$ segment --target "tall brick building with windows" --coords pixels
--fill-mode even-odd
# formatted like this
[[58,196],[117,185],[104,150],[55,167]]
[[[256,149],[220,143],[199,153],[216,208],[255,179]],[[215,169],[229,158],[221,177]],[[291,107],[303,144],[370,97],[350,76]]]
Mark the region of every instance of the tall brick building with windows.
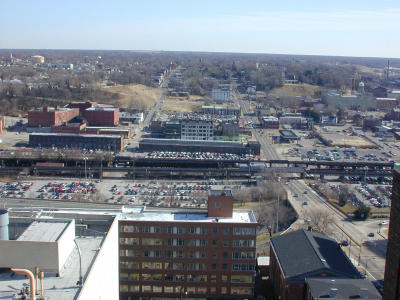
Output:
[[119,224],[120,299],[172,299],[241,298],[248,298],[253,296],[257,222],[252,211],[240,211],[232,210],[232,196],[230,191],[211,191],[208,212],[182,212],[137,210],[122,215]]
[[384,294],[383,299],[386,300],[400,299],[400,225],[400,164],[395,164],[393,174],[393,181],[392,196],[390,218],[390,222],[388,238],[388,243],[386,257],[386,262],[384,284]]

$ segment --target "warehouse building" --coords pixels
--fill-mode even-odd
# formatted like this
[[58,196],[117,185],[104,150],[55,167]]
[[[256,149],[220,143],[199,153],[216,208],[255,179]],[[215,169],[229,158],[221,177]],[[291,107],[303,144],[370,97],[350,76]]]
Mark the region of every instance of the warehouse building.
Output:
[[104,135],[84,134],[62,133],[33,133],[29,135],[29,147],[41,147],[48,148],[52,147],[63,148],[68,148],[91,149],[95,150],[99,149],[117,152],[121,151],[123,148],[123,137],[120,135]]
[[193,141],[187,140],[165,139],[160,139],[144,138],[139,143],[139,151],[143,152],[162,151],[185,152],[210,152],[238,154],[245,154],[260,155],[260,146],[259,142],[255,141],[250,141],[247,143],[236,142],[218,141]]
[[59,126],[67,123],[74,118],[79,115],[79,109],[73,108],[66,108],[52,107],[46,106],[36,110],[28,111],[28,125],[31,127],[44,127]]
[[119,123],[119,108],[97,107],[92,107],[84,110],[83,115],[86,119],[90,126],[117,126]]

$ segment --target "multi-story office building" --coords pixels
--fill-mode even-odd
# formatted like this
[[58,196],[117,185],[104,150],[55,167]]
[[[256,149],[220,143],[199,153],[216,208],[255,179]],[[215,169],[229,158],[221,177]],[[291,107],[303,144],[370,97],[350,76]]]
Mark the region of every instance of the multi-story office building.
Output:
[[182,120],[181,127],[181,139],[184,140],[211,140],[213,137],[213,125],[212,121],[194,120]]
[[120,299],[164,299],[183,298],[187,299],[226,298],[248,298],[253,296],[256,241],[256,220],[252,211],[233,211],[232,194],[228,191],[212,191],[209,196],[208,212],[139,211],[135,213],[123,214],[119,223]]
[[386,262],[384,284],[384,294],[383,299],[385,300],[400,299],[400,250],[399,252],[400,244],[400,165],[395,163],[393,174],[393,180],[392,197],[390,217],[390,222],[386,258]]

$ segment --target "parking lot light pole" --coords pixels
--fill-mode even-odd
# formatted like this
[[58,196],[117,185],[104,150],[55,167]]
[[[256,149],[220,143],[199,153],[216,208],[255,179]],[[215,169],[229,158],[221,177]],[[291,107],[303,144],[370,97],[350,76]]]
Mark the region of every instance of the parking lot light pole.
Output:
[[368,167],[366,165],[364,168],[365,173],[364,176],[364,186],[366,186],[366,180]]
[[86,162],[88,158],[89,157],[84,157],[84,161],[85,171],[85,180],[87,180],[87,172],[86,165],[87,167]]

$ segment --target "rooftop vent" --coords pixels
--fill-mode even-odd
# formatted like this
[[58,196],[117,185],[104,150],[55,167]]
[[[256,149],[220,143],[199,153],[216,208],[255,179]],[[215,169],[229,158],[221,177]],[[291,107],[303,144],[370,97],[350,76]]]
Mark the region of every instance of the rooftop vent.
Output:
[[329,298],[336,298],[338,293],[338,289],[336,288],[331,288],[329,294]]

